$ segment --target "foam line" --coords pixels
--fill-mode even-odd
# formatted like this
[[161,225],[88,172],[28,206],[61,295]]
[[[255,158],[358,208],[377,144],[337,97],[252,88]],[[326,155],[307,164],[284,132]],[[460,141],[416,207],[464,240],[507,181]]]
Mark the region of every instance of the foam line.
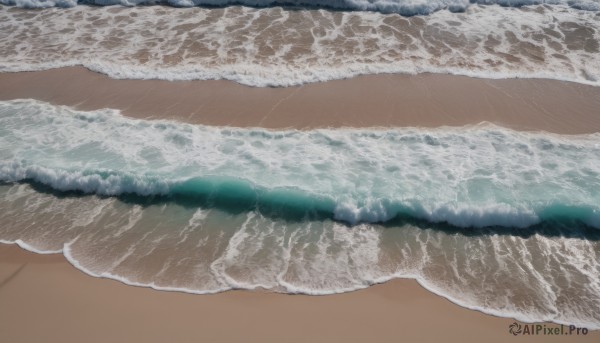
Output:
[[[6,52],[0,60],[0,72],[32,71],[75,66],[81,66],[116,79],[208,80],[223,79],[258,87],[285,87],[372,74],[395,73],[405,74],[438,73],[495,79],[514,78],[541,78],[567,81],[596,86],[600,85],[600,63],[598,58],[600,35],[596,11],[584,11],[564,5],[513,7],[469,5],[464,13],[436,11],[426,16],[403,17],[375,12],[338,12],[307,10],[287,11],[277,7],[259,9],[235,6],[219,10],[196,7],[182,10],[159,6],[120,8],[78,6],[67,9],[45,9],[43,20],[24,11],[0,11],[0,49]],[[72,18],[80,18],[84,22],[99,20],[104,25],[72,27]],[[152,32],[153,41],[161,44],[148,43],[147,32]]]
[[[285,293],[296,294],[302,294],[319,296],[346,293],[368,288],[370,286],[383,283],[397,279],[411,279],[416,281],[421,286],[427,290],[437,295],[445,298],[455,304],[462,307],[498,317],[511,318],[527,323],[536,323],[544,321],[552,322],[565,325],[578,325],[592,330],[596,330],[600,329],[600,324],[590,322],[582,323],[574,323],[571,321],[563,321],[552,316],[546,316],[542,318],[529,316],[517,311],[502,311],[472,304],[461,299],[451,296],[438,287],[419,275],[407,274],[400,273],[371,280],[365,281],[363,285],[351,288],[324,290],[312,290],[308,288],[302,288],[296,287],[286,282],[280,281],[280,285],[285,289]],[[138,287],[145,287],[160,291],[177,292],[200,295],[207,294],[214,294],[236,289],[253,290],[257,287],[246,287],[242,284],[237,284],[213,290],[201,290],[188,288],[176,287],[160,286],[154,283],[142,283],[131,280],[124,276],[117,275],[107,272],[97,273],[90,270],[80,263],[73,255],[71,249],[72,242],[65,244],[62,250],[54,251],[44,251],[33,248],[25,242],[18,240],[13,243],[18,244],[22,249],[39,254],[49,254],[62,253],[67,261],[77,269],[90,276],[98,278],[104,278],[120,282],[126,285]],[[11,242],[0,240],[1,244],[13,244]]]
[[600,219],[599,178],[600,138],[598,134],[567,136],[512,131],[492,125],[455,129],[448,128],[432,130],[405,128],[391,130],[373,129],[357,129],[286,131],[198,126],[165,121],[149,121],[129,119],[114,111],[83,112],[32,100],[0,101],[0,142],[4,148],[0,165],[0,181],[9,182],[33,181],[59,191],[76,191],[104,196],[135,195],[145,197],[164,196],[173,200],[194,201],[200,205],[224,209],[257,210],[266,215],[300,219],[306,216],[329,218],[355,225],[361,223],[381,223],[403,217],[462,227],[486,227],[493,226],[525,228],[547,221],[577,221],[599,228]]

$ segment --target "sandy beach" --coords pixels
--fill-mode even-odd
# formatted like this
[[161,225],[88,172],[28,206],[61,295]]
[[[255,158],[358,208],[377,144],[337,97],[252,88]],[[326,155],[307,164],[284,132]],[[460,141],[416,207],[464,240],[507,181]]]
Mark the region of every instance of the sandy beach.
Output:
[[[598,331],[584,336],[512,336],[507,330],[513,319],[495,317],[460,307],[441,297],[430,293],[413,280],[397,280],[349,293],[326,296],[287,295],[258,291],[231,291],[214,295],[192,295],[128,286],[112,280],[92,278],[75,269],[60,255],[37,255],[9,245],[0,245],[0,335],[8,342],[104,342],[108,341],[181,342],[215,341],[359,342],[370,341],[393,342],[401,341],[493,342],[522,341],[539,342],[578,341],[598,341]],[[540,80],[488,80],[442,75],[379,75],[287,88],[253,88],[226,81],[173,82],[148,80],[114,80],[79,67],[37,72],[0,74],[0,100],[31,98],[85,110],[108,108],[122,109],[124,115],[147,119],[170,119],[202,124],[305,129],[319,127],[421,126],[428,127],[469,125],[485,121],[522,130],[539,130],[571,134],[600,131],[600,89],[567,82]]]
[[0,0],[0,343],[50,342],[437,342],[600,342],[600,37],[600,0],[416,0],[135,0]]
[[[231,291],[214,295],[197,295],[156,291],[151,289],[127,286],[112,280],[92,278],[75,269],[60,255],[39,255],[24,251],[15,245],[0,245],[0,334],[6,342],[165,342],[236,341],[259,342],[363,342],[367,341],[390,342],[406,341],[485,342],[596,342],[599,337],[599,332],[591,332],[584,336],[512,336],[507,330],[513,319],[498,318],[459,307],[441,297],[431,294],[412,280],[397,280],[354,292],[328,296],[287,295],[256,291]],[[559,327],[555,324],[545,324],[549,327]]]
[[287,88],[255,88],[223,80],[195,81],[116,80],[80,67],[73,67],[42,71],[0,74],[0,100],[33,98],[59,105],[67,105],[83,110],[107,108],[120,109],[124,115],[146,119],[171,119],[198,124],[226,126],[306,129],[328,127],[429,127],[474,125],[483,122],[490,122],[513,129],[551,132],[567,134],[591,133],[600,131],[600,116],[596,115],[600,106],[600,88],[569,82],[533,79],[511,79],[493,80],[438,74],[400,75],[372,75]]

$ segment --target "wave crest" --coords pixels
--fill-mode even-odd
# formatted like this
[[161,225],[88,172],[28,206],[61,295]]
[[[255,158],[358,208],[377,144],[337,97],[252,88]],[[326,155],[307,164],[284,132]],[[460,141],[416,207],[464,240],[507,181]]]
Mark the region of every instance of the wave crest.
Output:
[[568,204],[532,204],[528,207],[523,205],[517,207],[502,203],[477,206],[454,203],[421,203],[418,199],[400,200],[382,198],[376,199],[369,199],[361,204],[359,200],[341,200],[325,195],[307,192],[296,188],[265,188],[243,179],[218,176],[199,177],[187,180],[165,180],[155,176],[143,176],[106,170],[102,171],[74,171],[56,170],[38,166],[27,166],[15,161],[8,163],[0,163],[0,180],[7,182],[33,181],[63,192],[73,191],[104,196],[122,196],[133,195],[145,197],[153,197],[158,196],[194,202],[198,205],[216,207],[230,211],[259,211],[264,215],[294,220],[309,218],[332,219],[352,225],[364,223],[384,223],[401,218],[416,220],[425,220],[432,223],[446,223],[459,228],[482,228],[489,227],[526,228],[538,224],[542,221],[556,221],[565,220],[582,222],[596,228],[600,228],[600,211],[592,206],[580,206]]
[[0,102],[0,181],[9,182],[31,181],[43,184],[57,191],[76,191],[104,196],[120,196],[130,194],[143,197],[161,196],[185,199],[234,211],[258,210],[271,216],[302,220],[306,216],[330,218],[353,225],[362,222],[383,223],[402,217],[462,227],[527,227],[549,220],[577,220],[599,228],[600,147],[598,135],[563,136],[540,133],[515,132],[490,125],[457,129],[353,129],[294,131],[210,127],[163,121],[132,120],[121,116],[115,111],[82,112],[30,100]]

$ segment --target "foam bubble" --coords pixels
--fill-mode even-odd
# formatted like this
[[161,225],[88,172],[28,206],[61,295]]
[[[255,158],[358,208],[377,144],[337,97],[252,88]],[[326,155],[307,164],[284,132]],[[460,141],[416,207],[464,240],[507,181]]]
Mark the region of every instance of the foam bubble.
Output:
[[579,10],[564,6],[539,6],[516,8],[471,5],[462,13],[437,11],[429,15],[406,18],[397,15],[368,12],[333,12],[322,10],[286,10],[279,8],[258,9],[234,6],[221,9],[190,8],[183,11],[167,7],[103,8],[82,6],[66,9],[47,9],[41,13],[12,9],[0,12],[0,71],[29,71],[80,65],[113,78],[181,80],[225,79],[253,86],[289,86],[376,73],[443,73],[490,78],[545,78],[600,85],[600,63],[597,57],[600,47],[599,19],[595,12]]
[[[256,210],[233,211],[191,206],[189,202],[163,201],[135,202],[99,198],[94,195],[54,195],[50,192],[36,190],[28,184],[12,185],[0,185],[0,237],[3,243],[16,243],[29,250],[40,252],[62,252],[75,267],[94,277],[110,278],[127,284],[163,290],[203,294],[235,289],[263,288],[277,292],[321,295],[351,291],[396,278],[414,278],[424,287],[462,306],[498,316],[506,316],[529,322],[550,321],[592,328],[599,327],[598,311],[600,286],[598,250],[600,241],[585,236],[541,233],[523,236],[474,230],[466,234],[445,231],[427,222],[389,224],[382,227],[376,224],[344,225],[328,219],[314,220],[305,217],[301,220],[265,216]],[[541,144],[548,149],[549,142],[565,144],[557,135]]]
[[1,152],[0,180],[7,182],[34,181],[61,191],[78,191],[106,196],[126,195],[182,197],[204,203],[213,203],[223,208],[258,208],[264,215],[303,218],[306,214],[343,221],[350,224],[384,222],[405,217],[461,227],[480,227],[496,226],[524,228],[546,221],[581,221],[598,228],[598,193],[600,169],[596,161],[600,158],[599,134],[572,136],[519,132],[488,125],[456,129],[354,129],[295,131],[272,131],[256,128],[246,129],[197,126],[166,121],[148,121],[129,119],[111,110],[83,112],[32,100],[0,101],[0,142],[4,148]]
[[28,251],[39,254],[58,254],[63,252],[63,250],[62,249],[54,250],[43,249],[37,248],[24,241],[20,239],[19,239],[12,241],[1,239],[0,240],[0,244],[15,244],[17,245],[21,248]]

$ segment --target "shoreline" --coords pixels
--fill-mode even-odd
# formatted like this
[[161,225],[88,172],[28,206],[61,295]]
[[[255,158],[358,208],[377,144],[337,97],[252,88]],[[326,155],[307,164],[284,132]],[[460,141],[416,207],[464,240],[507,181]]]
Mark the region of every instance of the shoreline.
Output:
[[[353,292],[321,296],[279,294],[261,290],[253,291],[236,290],[210,295],[198,295],[175,292],[158,291],[144,287],[131,287],[114,280],[91,277],[77,270],[60,254],[41,255],[26,251],[15,245],[0,244],[0,306],[0,333],[12,342],[29,341],[108,341],[116,339],[155,342],[173,340],[211,339],[215,341],[244,340],[248,341],[281,340],[302,342],[307,340],[357,342],[377,337],[378,341],[395,342],[401,339],[431,341],[436,340],[505,342],[513,337],[507,327],[515,321],[509,318],[496,317],[461,307],[424,289],[415,280],[397,279]],[[600,331],[590,331],[586,336],[556,336],[534,335],[514,338],[535,342],[560,342],[570,338],[579,341],[596,341]],[[34,322],[38,330],[26,330]],[[54,315],[57,309],[61,309],[61,316]],[[548,327],[560,327],[548,322]]]
[[484,79],[442,74],[394,75],[388,74],[372,75],[285,88],[257,88],[222,80],[194,81],[120,80],[90,71],[82,67],[70,67],[33,72],[0,73],[0,100],[24,99],[29,98],[86,111],[107,108],[119,109],[124,115],[140,119],[170,119],[188,123],[218,126],[259,127],[274,129],[354,128],[365,127],[421,127],[430,128],[444,126],[458,127],[488,122],[511,129],[530,131],[544,131],[561,134],[582,134],[600,132],[600,118],[594,115],[600,108],[600,88],[571,82],[536,79]]
[[[465,342],[470,341],[505,342],[513,337],[507,330],[514,319],[495,316],[460,306],[441,296],[429,291],[413,279],[396,279],[351,292],[320,296],[281,294],[263,290],[236,290],[207,295],[192,294],[175,291],[161,291],[141,286],[132,287],[117,280],[90,276],[75,267],[61,254],[39,255],[14,245],[0,244],[0,336],[12,342],[28,341],[142,341],[151,342],[204,340],[217,341],[326,341],[363,342],[377,337],[377,341],[396,342],[400,340]],[[373,75],[286,88],[254,88],[227,81],[116,80],[80,67],[73,67],[34,72],[0,73],[0,100],[29,98],[83,110],[115,108],[127,116],[140,119],[169,119],[194,124],[281,129],[388,127],[459,127],[487,122],[515,130],[544,131],[559,134],[600,133],[600,88],[570,82],[534,79],[515,79],[495,80],[436,74],[406,75]],[[581,337],[534,335],[514,338],[533,342],[598,341],[600,329]],[[544,323],[551,328],[560,324]]]

